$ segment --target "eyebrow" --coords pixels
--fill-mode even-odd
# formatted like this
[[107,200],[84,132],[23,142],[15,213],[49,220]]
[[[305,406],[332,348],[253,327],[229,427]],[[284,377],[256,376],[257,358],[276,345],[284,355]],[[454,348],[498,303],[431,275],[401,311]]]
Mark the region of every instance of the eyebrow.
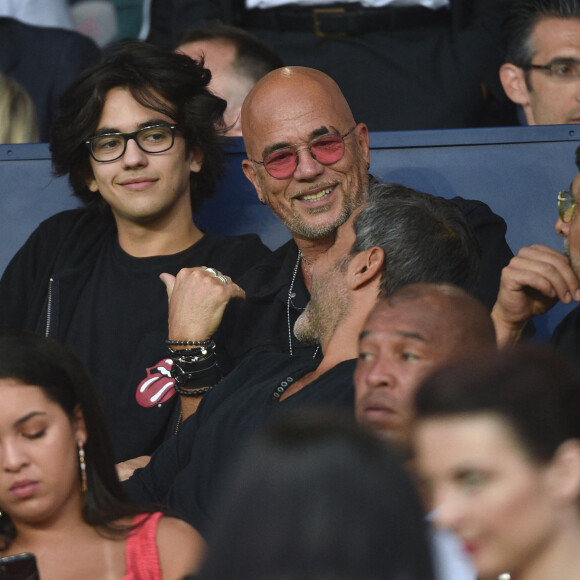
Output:
[[284,142],[280,142],[269,145],[264,148],[262,152],[262,159],[264,159],[271,153],[279,150],[291,148],[299,144],[304,143],[308,143],[318,137],[329,134],[334,132],[339,133],[339,132],[334,126],[330,126],[330,128],[326,126],[322,126],[310,132],[307,140],[303,142],[298,143]]
[[45,416],[48,414],[45,412],[37,411],[33,411],[19,419],[14,423],[14,426],[18,426],[38,416]]
[[[150,119],[138,125],[137,131],[142,129],[156,125],[170,125],[175,123],[162,119]],[[109,127],[102,127],[95,131],[95,136],[98,136],[108,134],[122,134],[124,133],[117,128]]]
[[[406,331],[399,330],[389,333],[389,334],[405,338],[419,341],[423,343],[427,343],[428,339],[424,336],[418,332]],[[374,333],[374,331],[368,330],[363,330],[359,336],[359,341]]]

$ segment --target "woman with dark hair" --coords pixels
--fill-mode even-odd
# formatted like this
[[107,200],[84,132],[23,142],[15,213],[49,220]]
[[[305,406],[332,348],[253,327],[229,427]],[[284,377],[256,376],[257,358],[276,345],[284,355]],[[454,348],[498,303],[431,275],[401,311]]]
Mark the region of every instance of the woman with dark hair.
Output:
[[178,579],[196,570],[201,558],[202,542],[197,533],[186,523],[159,513],[144,513],[126,503],[116,473],[104,418],[93,387],[84,368],[75,356],[55,341],[32,333],[0,334],[0,527],[0,557],[31,551],[35,554],[42,580],[59,579]]
[[213,529],[209,536],[209,553],[199,578],[203,580],[251,579],[256,580],[302,580],[306,579],[349,580],[429,580],[433,578],[422,507],[413,486],[397,456],[381,442],[358,426],[350,418],[314,411],[280,417],[252,441],[241,456],[227,490],[215,505],[219,506]]
[[416,394],[414,436],[417,468],[432,493],[435,524],[457,532],[481,577],[496,578],[502,574],[514,580],[572,580],[580,577],[580,376],[550,351],[528,346],[510,350],[487,353],[437,371],[423,383]]

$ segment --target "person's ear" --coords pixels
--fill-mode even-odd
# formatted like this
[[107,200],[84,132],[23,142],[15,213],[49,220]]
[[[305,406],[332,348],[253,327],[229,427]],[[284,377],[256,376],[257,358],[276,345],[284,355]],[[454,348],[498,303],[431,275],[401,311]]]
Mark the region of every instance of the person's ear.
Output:
[[361,152],[363,156],[367,163],[367,171],[370,166],[370,141],[368,127],[363,123],[359,123],[355,129],[355,135]]
[[350,286],[354,291],[368,284],[376,281],[380,284],[380,279],[382,275],[385,257],[383,248],[375,246],[367,250],[362,251],[352,257],[349,266],[349,272]]
[[527,85],[525,75],[525,71],[521,68],[511,63],[504,63],[500,68],[499,74],[502,85],[506,94],[510,100],[521,106],[525,115],[528,125],[536,125],[530,99],[530,92]]
[[263,196],[260,181],[256,172],[253,162],[249,159],[244,159],[242,162],[242,168],[245,175],[247,179],[251,182],[255,189],[257,193],[259,201],[263,204],[267,204]]
[[94,193],[98,193],[98,186],[95,178],[93,174],[90,175],[90,176],[86,178],[86,184],[89,190]]
[[190,153],[190,171],[194,173],[198,173],[201,171],[203,163],[203,154],[199,148],[194,148]]
[[78,404],[75,408],[73,413],[72,424],[75,440],[78,444],[79,441],[84,444],[86,443],[87,439],[87,432],[86,425],[83,412]]
[[560,445],[548,468],[548,477],[550,487],[552,491],[552,495],[557,503],[563,505],[571,504],[577,510],[577,504],[580,497],[580,440],[576,439],[569,439]]

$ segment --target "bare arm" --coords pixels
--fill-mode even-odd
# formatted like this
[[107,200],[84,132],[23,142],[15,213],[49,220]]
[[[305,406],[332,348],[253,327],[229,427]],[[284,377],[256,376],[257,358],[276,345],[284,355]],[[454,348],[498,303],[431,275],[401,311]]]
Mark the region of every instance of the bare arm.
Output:
[[535,316],[545,313],[560,300],[565,303],[580,299],[580,283],[577,276],[572,269],[568,258],[555,250],[539,244],[522,248],[519,252],[502,271],[499,293],[491,314],[495,327],[499,347],[515,344],[518,341],[527,322]]
[[206,548],[206,544],[199,532],[182,520],[164,516],[159,522],[156,539],[162,575],[163,580],[180,580],[190,574],[198,573]]
[[117,473],[120,481],[125,481],[130,478],[134,471],[141,468],[145,467],[149,462],[151,458],[150,456],[140,456],[135,458],[120,462],[116,464]]

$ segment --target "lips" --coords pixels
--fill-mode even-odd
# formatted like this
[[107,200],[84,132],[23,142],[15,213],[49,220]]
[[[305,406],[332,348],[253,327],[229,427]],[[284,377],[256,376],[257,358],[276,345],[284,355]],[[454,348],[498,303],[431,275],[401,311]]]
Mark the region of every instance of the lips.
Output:
[[294,199],[311,204],[316,204],[325,201],[328,196],[332,193],[336,185],[337,184],[333,184],[328,186],[297,195]]
[[171,359],[163,359],[154,366],[147,368],[147,376],[138,386],[136,393],[136,399],[139,405],[143,407],[151,407],[162,404],[174,396],[176,392],[173,387],[175,382],[171,377],[171,370],[173,362]]
[[145,189],[153,185],[156,181],[155,179],[148,177],[133,177],[135,178],[130,178],[120,181],[120,185],[128,189],[137,191]]
[[476,542],[470,541],[464,541],[463,544],[464,551],[470,556],[474,556],[473,555],[477,550],[477,546]]
[[30,480],[22,480],[18,481],[12,485],[9,491],[15,498],[20,499],[27,499],[35,494],[39,486],[38,482]]

